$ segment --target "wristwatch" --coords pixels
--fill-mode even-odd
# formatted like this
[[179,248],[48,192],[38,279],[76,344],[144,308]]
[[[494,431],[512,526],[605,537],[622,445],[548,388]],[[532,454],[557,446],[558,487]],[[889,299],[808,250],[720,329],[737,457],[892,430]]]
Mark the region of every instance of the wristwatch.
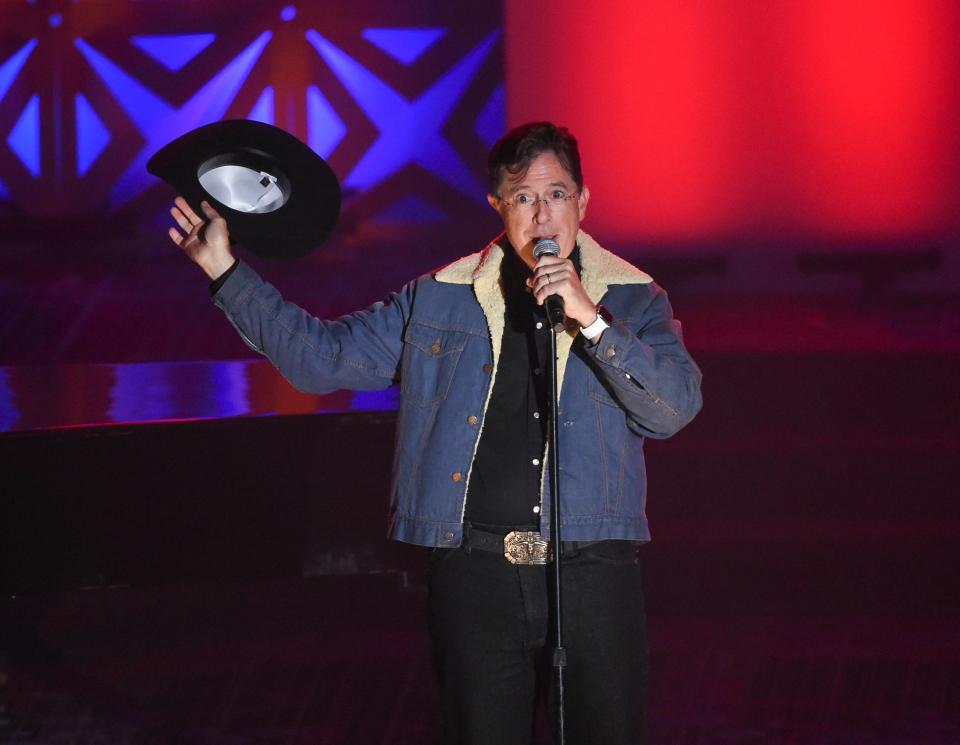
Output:
[[581,327],[581,332],[587,339],[592,341],[599,337],[606,328],[609,328],[613,321],[612,317],[608,310],[602,305],[596,305],[597,319],[587,326]]

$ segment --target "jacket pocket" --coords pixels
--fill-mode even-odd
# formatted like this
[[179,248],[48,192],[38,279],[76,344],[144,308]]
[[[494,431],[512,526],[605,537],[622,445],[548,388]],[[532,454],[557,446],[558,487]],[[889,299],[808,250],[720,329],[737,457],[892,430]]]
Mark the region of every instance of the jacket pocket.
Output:
[[407,401],[423,405],[431,405],[446,398],[452,378],[469,335],[463,332],[441,329],[412,321],[405,330],[401,375],[401,393]]

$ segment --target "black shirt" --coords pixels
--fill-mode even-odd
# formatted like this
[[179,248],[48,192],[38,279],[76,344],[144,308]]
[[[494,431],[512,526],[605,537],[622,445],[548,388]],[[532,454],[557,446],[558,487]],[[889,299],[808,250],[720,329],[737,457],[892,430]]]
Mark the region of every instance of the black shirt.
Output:
[[[508,247],[501,268],[501,281],[506,307],[501,352],[492,391],[471,472],[467,498],[465,521],[484,526],[539,527],[541,479],[550,412],[549,368],[549,325],[543,307],[538,305],[525,284],[532,272],[513,249]],[[579,272],[579,248],[571,257]]]

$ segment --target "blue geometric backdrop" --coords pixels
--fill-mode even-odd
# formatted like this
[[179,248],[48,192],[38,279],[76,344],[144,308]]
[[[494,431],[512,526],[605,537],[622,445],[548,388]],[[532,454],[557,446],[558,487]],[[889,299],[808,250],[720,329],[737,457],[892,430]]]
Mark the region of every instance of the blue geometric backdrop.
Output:
[[169,201],[170,192],[144,170],[147,159],[160,147],[189,130],[223,118],[248,118],[275,124],[296,135],[327,160],[341,179],[352,224],[443,224],[487,209],[482,174],[486,150],[505,128],[500,4],[418,3],[411,9],[382,0],[329,3],[259,1],[254,3],[124,0],[106,3],[87,0],[18,0],[0,6],[0,202],[27,216],[76,219],[141,214]]

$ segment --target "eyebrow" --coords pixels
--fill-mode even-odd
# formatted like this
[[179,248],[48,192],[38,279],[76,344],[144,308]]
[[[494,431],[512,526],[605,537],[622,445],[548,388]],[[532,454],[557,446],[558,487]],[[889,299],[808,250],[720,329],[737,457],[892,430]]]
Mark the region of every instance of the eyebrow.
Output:
[[[507,194],[513,194],[525,190],[532,190],[531,186],[524,184],[520,184],[513,187],[506,189],[504,193]],[[548,184],[548,188],[554,188],[559,187],[569,191],[571,188],[569,184],[563,181],[555,181]]]

